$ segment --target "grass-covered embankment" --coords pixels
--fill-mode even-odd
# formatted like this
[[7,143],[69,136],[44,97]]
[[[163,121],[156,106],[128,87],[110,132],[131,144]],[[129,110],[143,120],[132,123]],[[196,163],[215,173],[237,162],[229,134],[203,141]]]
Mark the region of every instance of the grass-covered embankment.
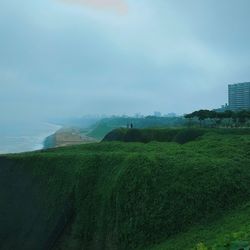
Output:
[[229,212],[226,212],[222,215],[211,221],[206,223],[201,223],[192,227],[187,231],[173,236],[169,238],[164,242],[159,244],[156,244],[150,247],[146,248],[146,250],[180,250],[184,249],[201,250],[249,250],[250,244],[249,240],[250,238],[250,203],[247,203]]
[[[248,211],[240,207],[250,202],[250,130],[205,130],[196,140],[181,144],[173,142],[152,142],[147,144],[137,143],[108,142],[55,149],[42,152],[8,156],[0,158],[1,169],[0,192],[1,199],[0,220],[4,222],[0,224],[1,249],[129,249],[182,249],[181,246],[191,249],[200,242],[212,246],[227,235],[243,231],[247,234],[250,230]],[[241,214],[240,227],[234,217],[240,216],[238,211],[243,211]],[[239,233],[236,239],[245,240]]]
[[105,137],[106,134],[118,128],[130,126],[132,124],[134,128],[142,129],[143,128],[157,128],[166,127],[170,128],[177,127],[181,127],[186,125],[186,121],[184,117],[162,117],[148,116],[146,117],[137,118],[133,117],[117,117],[105,118],[99,121],[94,125],[90,127],[90,131],[88,134],[88,136],[101,140]]
[[133,142],[137,142],[148,143],[153,141],[162,142],[174,142],[182,144],[186,143],[190,141],[193,141],[209,131],[210,130],[202,129],[191,129],[185,128],[187,129],[180,128],[182,129],[156,128],[134,129],[130,129],[120,128],[112,131],[106,135],[103,139],[103,141],[112,141]]

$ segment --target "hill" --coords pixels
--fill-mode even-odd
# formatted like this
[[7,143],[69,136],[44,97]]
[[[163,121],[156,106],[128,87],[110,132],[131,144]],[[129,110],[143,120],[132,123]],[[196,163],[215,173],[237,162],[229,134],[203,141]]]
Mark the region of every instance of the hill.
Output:
[[103,139],[105,136],[107,134],[113,130],[119,128],[125,128],[129,125],[133,124],[133,127],[138,129],[145,128],[150,128],[169,127],[167,128],[175,127],[179,127],[184,126],[186,122],[184,118],[182,117],[162,117],[149,116],[140,118],[130,117],[116,117],[106,118],[99,121],[94,125],[91,127],[88,136],[95,138],[99,140]]
[[250,134],[250,129],[220,129],[190,128],[177,128],[173,129],[165,128],[158,128],[136,129],[128,129],[120,128],[112,131],[106,135],[103,139],[104,142],[120,141],[123,142],[137,142],[148,143],[153,141],[158,142],[175,142],[180,144],[184,144],[191,141],[198,139],[203,135],[211,133],[219,135],[241,135]]
[[[0,203],[0,249],[56,249],[89,249],[93,250],[106,249],[110,250],[135,249],[167,249],[208,249],[204,246],[216,249],[242,249],[241,244],[248,244],[250,228],[249,220],[250,184],[250,131],[242,129],[236,130],[221,130],[202,130],[198,137],[184,143],[177,143],[172,141],[140,143],[108,142],[67,147],[31,153],[4,156],[0,157]],[[185,134],[187,130],[169,131],[169,134],[173,133],[173,139],[181,132]],[[231,248],[234,244],[237,248]]]
[[202,129],[176,129],[162,128],[154,129],[150,128],[146,129],[128,129],[120,128],[115,130],[114,130],[109,133],[104,137],[103,141],[112,141],[133,142],[137,142],[148,143],[153,141],[162,142],[176,142],[182,144],[192,141],[198,138],[210,130]]

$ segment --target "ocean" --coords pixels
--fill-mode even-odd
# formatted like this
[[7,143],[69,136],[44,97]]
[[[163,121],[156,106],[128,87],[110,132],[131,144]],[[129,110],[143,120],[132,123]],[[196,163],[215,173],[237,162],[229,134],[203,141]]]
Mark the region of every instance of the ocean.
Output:
[[46,137],[54,133],[61,128],[61,126],[53,124],[41,122],[34,122],[32,123],[0,123],[0,154],[14,153],[27,152],[32,151],[39,150],[43,148],[43,143]]

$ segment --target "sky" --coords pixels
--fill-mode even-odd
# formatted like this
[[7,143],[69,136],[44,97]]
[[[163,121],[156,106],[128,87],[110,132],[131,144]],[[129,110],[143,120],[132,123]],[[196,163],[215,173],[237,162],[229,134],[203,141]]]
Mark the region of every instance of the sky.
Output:
[[0,0],[0,122],[7,121],[40,119],[45,120],[55,117],[80,116],[87,114],[132,114],[137,113],[150,114],[157,110],[166,114],[172,112],[183,114],[199,109],[211,109],[219,107],[227,102],[227,84],[250,81],[250,28],[250,0],[244,0],[113,0]]

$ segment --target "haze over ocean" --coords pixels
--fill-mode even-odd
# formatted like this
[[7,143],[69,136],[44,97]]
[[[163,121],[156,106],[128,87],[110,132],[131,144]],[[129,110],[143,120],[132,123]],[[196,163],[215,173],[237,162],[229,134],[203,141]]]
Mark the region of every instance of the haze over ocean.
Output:
[[57,131],[61,126],[48,123],[36,122],[32,123],[21,123],[9,124],[5,123],[0,125],[0,154],[12,153],[16,153],[29,151],[38,150],[43,148],[43,143],[45,138],[50,135]]

